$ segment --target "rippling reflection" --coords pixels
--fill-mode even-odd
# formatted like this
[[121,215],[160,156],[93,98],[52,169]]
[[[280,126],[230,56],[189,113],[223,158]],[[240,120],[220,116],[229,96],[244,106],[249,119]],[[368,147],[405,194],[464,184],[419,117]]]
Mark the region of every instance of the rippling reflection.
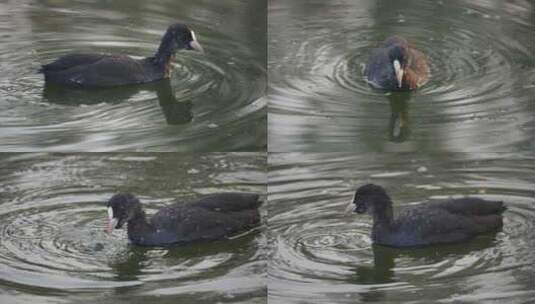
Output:
[[[264,0],[239,2],[228,0],[213,2],[159,0],[150,2],[136,0],[127,2],[75,1],[12,2],[0,4],[0,60],[3,72],[0,76],[0,149],[4,151],[115,151],[119,150],[194,151],[264,150],[266,143],[266,100],[262,98],[266,85],[266,24],[258,21],[266,19],[266,4]],[[154,55],[167,26],[178,21],[185,23],[194,30],[205,50],[204,54],[184,51],[178,52],[173,62],[170,83],[172,94],[177,102],[163,101],[150,86],[140,86],[138,90],[127,88],[108,90],[105,94],[85,91],[52,96],[48,90],[43,93],[43,75],[37,73],[40,66],[68,53],[77,52],[124,54],[137,58]]]
[[[434,302],[461,302],[478,303],[500,299],[515,302],[527,302],[535,296],[530,282],[535,278],[535,239],[532,232],[535,221],[535,177],[534,154],[466,154],[460,153],[421,155],[394,153],[355,156],[351,154],[329,153],[308,154],[290,153],[270,154],[269,222],[272,250],[269,268],[269,289],[270,303],[314,303],[401,302],[427,303]],[[463,243],[408,249],[391,248],[372,244],[370,236],[373,220],[368,216],[345,213],[345,209],[358,186],[370,182],[383,185],[391,195],[395,205],[394,210],[430,199],[440,199],[465,195],[491,200],[503,200],[509,208],[504,214],[504,226],[501,232],[482,235]]]
[[[534,7],[529,2],[489,1],[356,1],[342,0],[335,3],[324,1],[272,1],[270,9],[269,42],[270,148],[274,151],[343,151],[350,150],[373,151],[381,150],[396,151],[520,151],[533,147],[533,103],[529,101],[535,92],[535,44]],[[387,37],[393,35],[402,36],[428,57],[431,71],[430,81],[409,97],[403,106],[394,105],[389,94],[372,90],[363,78],[362,70],[372,49]],[[405,116],[410,116],[410,126],[392,134],[389,119],[401,107],[410,108]]]
[[132,96],[141,92],[153,92],[157,95],[159,104],[163,112],[166,122],[170,125],[177,125],[191,122],[193,118],[192,108],[193,104],[191,100],[177,100],[168,78],[157,82],[147,84],[117,88],[97,89],[77,89],[69,88],[52,84],[46,84],[43,91],[43,97],[46,102],[69,105],[87,105],[96,104],[104,102],[119,103],[128,99]]
[[261,229],[234,239],[184,246],[143,248],[128,244],[126,230],[115,230],[111,236],[105,232],[106,222],[105,202],[117,191],[131,192],[140,196],[149,215],[179,199],[192,199],[205,194],[224,191],[238,191],[266,193],[265,156],[258,154],[208,154],[196,156],[177,154],[90,154],[50,155],[26,154],[0,155],[0,290],[2,301],[15,303],[33,299],[37,302],[78,302],[95,301],[107,303],[146,301],[167,301],[175,303],[190,303],[193,299],[200,303],[213,303],[219,301],[230,303],[244,303],[265,302],[265,238]]
[[409,137],[410,133],[409,120],[409,109],[410,93],[394,93],[388,96],[391,109],[391,116],[389,124],[389,139],[394,142],[402,142],[406,141]]

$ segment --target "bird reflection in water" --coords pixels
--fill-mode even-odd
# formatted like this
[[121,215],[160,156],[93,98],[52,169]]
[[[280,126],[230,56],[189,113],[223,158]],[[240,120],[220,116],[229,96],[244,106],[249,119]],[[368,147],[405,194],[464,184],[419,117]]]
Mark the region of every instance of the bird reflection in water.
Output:
[[389,140],[393,142],[397,142],[399,143],[404,142],[408,139],[410,135],[409,110],[409,104],[411,93],[409,92],[396,92],[387,95],[391,110],[391,115],[389,125]]
[[[403,264],[405,267],[429,265],[428,267],[441,267],[439,265],[455,267],[455,261],[471,256],[477,258],[485,255],[484,251],[488,249],[496,246],[496,233],[490,233],[478,237],[468,242],[453,244],[448,244],[416,248],[397,248],[378,245],[372,245],[371,249],[373,252],[373,264],[359,264],[353,268],[353,274],[346,279],[348,283],[360,285],[367,285],[370,287],[359,293],[362,301],[378,301],[387,296],[384,290],[384,284],[392,284],[406,282],[408,278],[404,277],[403,269],[396,270],[396,264]],[[435,269],[435,273],[446,273],[449,269]],[[451,263],[440,263],[450,259]],[[409,278],[415,274],[407,274]]]
[[164,79],[152,83],[111,88],[86,89],[74,88],[70,88],[47,83],[44,88],[43,93],[43,101],[56,104],[77,106],[82,105],[93,105],[101,103],[116,104],[126,101],[135,95],[143,91],[155,92],[166,121],[170,125],[179,125],[191,122],[193,118],[193,113],[192,111],[193,103],[191,99],[185,100],[177,100],[171,87],[169,79]]

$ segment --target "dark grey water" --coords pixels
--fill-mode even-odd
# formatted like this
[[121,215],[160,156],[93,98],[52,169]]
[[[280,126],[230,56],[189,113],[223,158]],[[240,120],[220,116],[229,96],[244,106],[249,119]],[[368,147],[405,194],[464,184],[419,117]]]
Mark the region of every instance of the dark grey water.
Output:
[[[481,1],[477,0],[431,1],[343,0],[337,1],[304,0],[288,1],[270,1],[268,46],[269,94],[269,135],[270,151],[349,151],[521,151],[533,148],[535,130],[533,97],[535,92],[535,8],[530,1]],[[388,95],[372,91],[363,79],[361,71],[371,50],[389,35],[401,35],[428,56],[432,75],[430,81],[417,92],[409,96],[396,94]]]
[[[23,1],[0,2],[0,151],[112,151],[123,150],[184,151],[211,151],[264,150],[266,145],[266,100],[262,98],[266,85],[266,4],[265,0],[251,1],[136,1]],[[170,83],[95,91],[73,91],[43,90],[43,76],[36,73],[40,66],[70,52],[124,53],[138,58],[153,55],[167,26],[178,21],[186,23],[195,31],[206,53],[182,52],[177,54]]]
[[[366,302],[389,303],[532,303],[535,296],[535,238],[533,231],[535,224],[535,154],[414,154],[390,153],[358,156],[332,153],[310,154],[287,153],[269,155],[269,223],[271,251],[268,270],[269,303],[362,303]],[[394,210],[429,199],[464,195],[504,201],[509,208],[504,214],[504,230],[496,234],[484,235],[465,243],[403,250],[372,245],[370,240],[371,220],[368,216],[343,213],[358,186],[370,182],[383,185],[394,200]]]
[[110,236],[105,233],[106,215],[105,201],[118,191],[128,191],[138,195],[149,214],[181,198],[194,198],[204,194],[225,191],[241,191],[266,193],[265,154],[208,154],[197,156],[174,154],[88,154],[71,155],[0,154],[0,303],[7,303],[156,303],[205,303],[266,303],[266,240],[262,230],[234,239],[188,246],[165,248],[145,248],[129,245],[125,230],[117,230]]

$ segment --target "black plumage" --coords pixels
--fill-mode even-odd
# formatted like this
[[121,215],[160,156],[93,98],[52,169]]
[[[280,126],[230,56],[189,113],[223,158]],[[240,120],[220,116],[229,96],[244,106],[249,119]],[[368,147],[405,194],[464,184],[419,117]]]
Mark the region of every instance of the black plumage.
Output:
[[140,202],[134,195],[127,193],[120,193],[113,196],[108,202],[109,224],[109,229],[114,228],[119,229],[127,222],[128,237],[132,243],[139,245],[150,246],[177,244],[184,244],[201,241],[210,241],[224,238],[254,228],[260,224],[260,217],[258,209],[262,202],[257,194],[241,193],[222,193],[209,195],[195,201],[180,203],[162,208],[148,220]]
[[45,82],[64,86],[89,88],[94,87],[110,87],[146,83],[169,77],[171,69],[171,61],[176,52],[181,49],[203,50],[196,38],[194,32],[185,25],[177,23],[169,26],[155,55],[141,59],[135,59],[126,55],[116,54],[104,54],[74,53],[63,56],[51,63],[42,66],[40,71],[44,74]]
[[373,218],[372,239],[376,244],[398,247],[406,247],[432,245],[432,244],[462,242],[480,234],[499,230],[503,226],[502,213],[506,208],[502,201],[489,201],[478,198],[467,197],[458,199],[452,199],[430,202],[404,208],[394,217],[391,199],[381,186],[370,184],[361,187],[357,190],[353,202],[355,206],[354,213],[369,213]]

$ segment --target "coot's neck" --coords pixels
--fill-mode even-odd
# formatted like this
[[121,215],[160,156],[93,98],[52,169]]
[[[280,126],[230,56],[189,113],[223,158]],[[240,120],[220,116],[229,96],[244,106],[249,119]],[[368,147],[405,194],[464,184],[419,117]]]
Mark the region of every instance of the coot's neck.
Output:
[[152,63],[154,64],[164,72],[164,77],[168,77],[171,69],[170,68],[171,60],[174,59],[175,54],[178,48],[174,39],[171,32],[167,31],[163,37],[159,47],[155,55],[151,59]]
[[374,209],[373,214],[373,220],[374,226],[380,225],[381,226],[390,227],[391,224],[393,220],[393,214],[392,203],[389,199],[383,202],[382,201],[382,206],[379,208]]
[[388,199],[388,201],[384,203],[381,209],[374,210],[373,217],[373,225],[371,237],[374,242],[381,243],[381,238],[388,235],[391,230],[391,226],[393,221],[392,202]]
[[129,239],[135,243],[139,242],[141,240],[147,235],[153,232],[154,229],[151,224],[147,222],[145,212],[141,210],[135,214],[135,216],[128,221],[127,231]]

